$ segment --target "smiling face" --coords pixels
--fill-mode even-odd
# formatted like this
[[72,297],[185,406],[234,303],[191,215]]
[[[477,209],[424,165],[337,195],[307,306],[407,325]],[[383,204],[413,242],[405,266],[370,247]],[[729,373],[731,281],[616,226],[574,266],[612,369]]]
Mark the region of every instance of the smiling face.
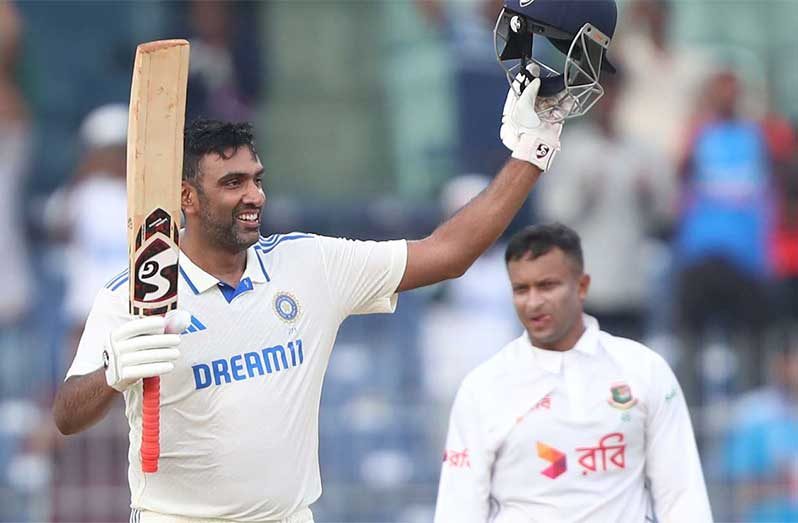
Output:
[[265,196],[262,186],[263,167],[258,157],[247,145],[236,148],[228,148],[223,156],[213,153],[206,154],[199,162],[199,175],[192,182],[184,182],[184,209],[188,228],[198,227],[206,242],[231,252],[241,252],[258,241],[260,230],[261,210],[265,202]]
[[513,294],[513,302],[517,315],[526,329],[533,344],[539,348],[564,351],[573,348],[584,330],[582,319],[583,304],[588,290],[590,280],[560,248],[555,247],[533,259],[530,253],[508,262],[507,266]]

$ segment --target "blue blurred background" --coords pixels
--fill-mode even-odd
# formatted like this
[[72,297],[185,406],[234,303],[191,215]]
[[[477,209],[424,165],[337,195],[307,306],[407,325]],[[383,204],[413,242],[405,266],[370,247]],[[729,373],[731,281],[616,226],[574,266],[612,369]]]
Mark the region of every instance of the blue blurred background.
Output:
[[[502,2],[493,0],[210,2],[0,2],[0,352],[0,521],[102,522],[127,520],[126,427],[121,401],[107,419],[81,436],[61,437],[50,420],[50,402],[70,360],[91,301],[102,284],[125,265],[124,117],[135,45],[141,41],[186,36],[192,45],[188,114],[255,121],[266,174],[267,203],[264,234],[297,230],[359,238],[420,238],[480,190],[508,156],[498,139],[498,124],[507,86],[493,54],[491,31]],[[678,373],[690,404],[717,521],[798,521],[798,169],[794,126],[798,118],[798,71],[794,64],[798,3],[778,0],[698,1],[625,0],[610,54],[622,73],[606,81],[608,93],[588,117],[567,123],[555,168],[543,177],[509,232],[530,223],[559,219],[582,234],[587,268],[594,281],[587,307],[607,331],[640,339],[665,356]],[[321,457],[324,494],[314,508],[317,522],[431,522],[449,408],[462,376],[522,331],[513,315],[499,241],[462,279],[403,295],[396,315],[351,318],[344,324],[326,377],[321,418]],[[557,61],[550,48],[541,44],[535,52]]]

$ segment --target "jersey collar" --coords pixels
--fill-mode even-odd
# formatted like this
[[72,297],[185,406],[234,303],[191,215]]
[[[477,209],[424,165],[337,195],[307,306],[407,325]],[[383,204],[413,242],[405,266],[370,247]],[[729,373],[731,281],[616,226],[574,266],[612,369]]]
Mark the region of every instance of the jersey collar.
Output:
[[[532,349],[531,354],[534,359],[536,364],[548,372],[553,373],[558,373],[561,371],[564,354],[570,351],[557,351],[541,349],[533,345],[527,331],[524,334],[525,345]],[[599,325],[597,320],[591,316],[583,313],[583,320],[585,327],[585,331],[571,350],[590,355],[595,354],[598,349],[598,341]]]
[[595,354],[598,348],[599,323],[595,318],[586,314],[583,314],[583,323],[585,327],[585,330],[572,350],[591,355]]
[[[181,251],[179,262],[179,266],[181,276],[186,283],[195,294],[200,294],[216,286],[220,283],[219,279],[209,274],[195,264],[186,254]],[[266,283],[269,279],[260,259],[259,259],[254,247],[247,248],[247,256],[246,267],[241,279],[249,278],[254,283]]]

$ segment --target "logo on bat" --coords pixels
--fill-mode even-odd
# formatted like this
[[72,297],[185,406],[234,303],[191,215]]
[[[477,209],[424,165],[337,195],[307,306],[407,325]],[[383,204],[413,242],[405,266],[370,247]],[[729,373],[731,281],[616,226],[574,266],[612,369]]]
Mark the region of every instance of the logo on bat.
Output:
[[136,246],[133,279],[133,308],[147,309],[147,313],[162,314],[176,305],[178,267],[177,228],[169,214],[160,207],[148,215],[136,236]]
[[165,242],[160,239],[155,239],[142,254],[148,256],[137,259],[136,272],[137,301],[150,303],[159,302],[169,297],[174,291],[174,274],[177,270],[178,258],[177,253]]

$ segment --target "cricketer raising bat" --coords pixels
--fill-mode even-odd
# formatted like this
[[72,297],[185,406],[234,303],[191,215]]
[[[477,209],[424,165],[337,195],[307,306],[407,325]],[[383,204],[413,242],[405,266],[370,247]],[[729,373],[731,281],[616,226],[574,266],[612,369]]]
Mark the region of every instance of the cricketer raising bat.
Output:
[[[178,253],[178,229],[180,222],[180,200],[183,156],[183,138],[189,57],[188,41],[176,39],[144,43],[137,47],[131,87],[127,144],[128,237],[130,286],[129,307],[133,316],[162,315],[177,308]],[[157,472],[160,452],[160,377],[143,379],[141,459],[143,473]]]

